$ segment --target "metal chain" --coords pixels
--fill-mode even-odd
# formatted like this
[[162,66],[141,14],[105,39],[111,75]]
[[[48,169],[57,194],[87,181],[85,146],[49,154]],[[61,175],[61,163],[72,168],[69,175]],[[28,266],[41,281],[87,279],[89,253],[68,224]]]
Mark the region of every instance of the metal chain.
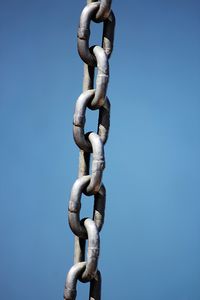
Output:
[[[88,0],[86,5],[81,14],[78,32],[78,51],[81,58],[84,62],[84,68],[83,91],[77,100],[75,108],[73,123],[73,134],[75,142],[80,149],[78,178],[73,185],[71,192],[68,209],[68,219],[70,227],[75,236],[74,264],[69,271],[67,275],[64,292],[64,300],[75,300],[77,281],[86,282],[90,282],[89,300],[101,300],[101,275],[98,269],[98,264],[100,241],[99,233],[104,223],[104,217],[106,197],[106,189],[102,182],[103,171],[105,166],[104,147],[108,137],[110,122],[110,102],[106,95],[109,78],[109,64],[108,60],[112,52],[113,46],[115,22],[115,18],[111,8],[111,4],[112,0],[106,0],[98,1]],[[98,46],[89,47],[90,27],[91,21],[98,22],[103,22],[102,47]],[[98,126],[97,133],[93,132],[85,133],[84,129],[86,109],[99,110]],[[83,193],[87,196],[94,196],[93,218],[85,218],[80,221],[81,197]],[[96,84],[94,89],[95,68],[97,68]],[[88,238],[87,254],[86,256],[85,245]],[[91,174],[90,173],[90,161],[92,153]]]

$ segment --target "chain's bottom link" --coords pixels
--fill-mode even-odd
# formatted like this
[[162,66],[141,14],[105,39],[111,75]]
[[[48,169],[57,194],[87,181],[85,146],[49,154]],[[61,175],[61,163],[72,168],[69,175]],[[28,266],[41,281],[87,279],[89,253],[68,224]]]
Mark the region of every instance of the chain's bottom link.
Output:
[[[66,280],[64,292],[64,299],[67,300],[75,300],[76,298],[77,292],[76,288],[77,284],[77,282],[82,275],[86,268],[86,262],[79,262],[72,266],[69,272],[68,273]],[[90,286],[89,299],[94,300],[100,300],[101,298],[101,274],[99,270],[95,274],[94,278],[90,281]]]

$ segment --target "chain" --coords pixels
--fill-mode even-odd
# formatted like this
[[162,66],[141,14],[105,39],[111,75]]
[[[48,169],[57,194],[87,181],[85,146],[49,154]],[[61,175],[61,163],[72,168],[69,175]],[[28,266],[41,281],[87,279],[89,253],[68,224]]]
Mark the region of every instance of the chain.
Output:
[[[68,219],[70,227],[75,236],[74,264],[69,271],[67,275],[64,292],[64,300],[72,300],[76,299],[76,291],[77,281],[86,282],[90,282],[89,300],[101,300],[101,274],[98,268],[98,263],[100,243],[100,239],[99,234],[104,222],[104,217],[106,197],[106,189],[102,182],[103,171],[105,166],[104,147],[108,137],[110,122],[110,102],[106,95],[109,78],[109,64],[108,60],[112,52],[113,46],[115,22],[115,18],[111,8],[111,4],[112,0],[106,0],[96,1],[88,0],[86,5],[81,14],[78,32],[78,51],[81,58],[84,62],[83,92],[76,101],[73,123],[73,134],[75,142],[80,149],[79,162],[79,171],[78,178],[72,186],[68,209]],[[91,20],[97,23],[103,22],[102,47],[98,46],[89,47],[90,27]],[[93,132],[85,133],[84,129],[86,109],[94,110],[98,110],[99,112],[97,133]],[[94,197],[93,218],[85,218],[80,221],[81,198],[82,194]],[[96,83],[94,89],[95,71],[97,67]],[[90,175],[90,163],[91,154],[92,154],[91,171]],[[86,253],[86,240],[88,240],[87,249],[87,256]]]

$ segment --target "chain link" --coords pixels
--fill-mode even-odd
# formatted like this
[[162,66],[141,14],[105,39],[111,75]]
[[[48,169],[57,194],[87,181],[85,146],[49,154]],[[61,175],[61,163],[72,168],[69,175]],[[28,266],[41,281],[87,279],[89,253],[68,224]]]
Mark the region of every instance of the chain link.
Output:
[[[80,148],[78,178],[72,186],[68,209],[68,219],[70,227],[75,236],[74,259],[74,264],[68,272],[65,284],[64,295],[64,300],[75,300],[77,292],[76,288],[78,280],[82,282],[90,282],[89,300],[101,300],[101,274],[98,268],[98,262],[100,246],[100,238],[99,234],[103,226],[106,200],[106,189],[102,182],[103,171],[105,167],[104,150],[104,146],[108,137],[110,122],[110,101],[106,95],[109,78],[109,63],[108,61],[113,49],[115,18],[111,8],[111,4],[112,0],[105,0],[99,1],[87,0],[87,4],[83,10],[80,17],[80,22],[77,36],[78,38],[78,52],[84,63],[83,92],[78,98],[75,107],[73,123],[73,134],[75,143]],[[90,27],[91,20],[98,23],[103,21],[102,47],[98,46],[89,47]],[[83,193],[87,196],[94,196],[93,217],[80,220],[81,201],[81,197]],[[93,132],[85,133],[84,127],[86,119],[86,109],[95,110],[99,110],[97,133]],[[95,72],[95,68],[97,68],[96,82],[94,88]],[[90,162],[92,153],[91,174],[90,174]],[[88,240],[87,255],[86,254],[86,240]]]

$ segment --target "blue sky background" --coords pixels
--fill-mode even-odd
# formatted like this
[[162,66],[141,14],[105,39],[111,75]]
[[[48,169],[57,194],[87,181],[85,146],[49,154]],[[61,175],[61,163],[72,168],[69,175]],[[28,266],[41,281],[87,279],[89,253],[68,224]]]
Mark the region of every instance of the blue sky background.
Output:
[[[115,47],[110,63],[111,78],[108,93],[112,106],[110,136],[105,148],[106,164],[103,181],[107,188],[107,201],[105,225],[101,233],[101,254],[99,263],[103,278],[102,299],[171,300],[200,300],[200,292],[200,155],[200,2],[196,0],[142,0],[138,1],[112,1],[117,20]],[[67,210],[70,189],[77,176],[78,160],[78,150],[74,143],[72,135],[72,121],[75,102],[81,92],[82,82],[82,63],[76,51],[76,33],[80,13],[86,1],[20,0],[0,0],[0,141],[1,174],[0,187],[0,282],[1,299],[30,300],[62,300],[63,288],[66,274],[72,264],[73,256],[73,237],[68,227]],[[100,43],[102,25],[93,25],[91,43]],[[97,112],[88,112],[87,129],[96,130]],[[79,284],[77,300],[88,299],[88,285]],[[92,199],[83,198],[83,216],[92,214]]]

